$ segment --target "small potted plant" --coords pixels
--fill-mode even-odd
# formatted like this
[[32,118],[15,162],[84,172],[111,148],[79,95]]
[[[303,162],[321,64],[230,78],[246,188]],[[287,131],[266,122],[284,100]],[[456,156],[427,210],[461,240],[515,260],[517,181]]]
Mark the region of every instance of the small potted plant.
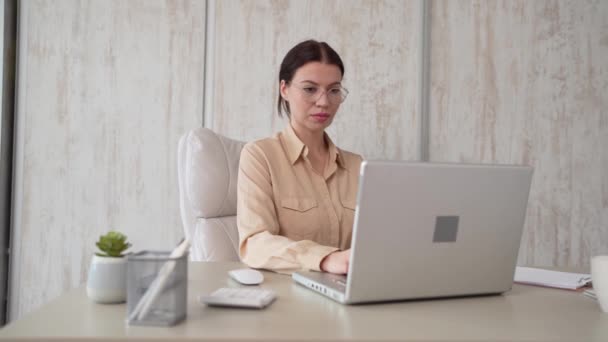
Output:
[[106,234],[101,236],[95,245],[102,251],[94,254],[91,263],[87,283],[87,296],[98,303],[121,303],[126,301],[126,280],[127,264],[124,252],[131,246],[124,234],[116,231],[111,231]]

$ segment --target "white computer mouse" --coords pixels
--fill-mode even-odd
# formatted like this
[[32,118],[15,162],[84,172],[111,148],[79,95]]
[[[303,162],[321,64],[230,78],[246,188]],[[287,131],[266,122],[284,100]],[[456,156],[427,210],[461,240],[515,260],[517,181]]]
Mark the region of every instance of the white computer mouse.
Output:
[[252,269],[245,268],[247,269],[238,269],[229,271],[230,277],[240,283],[246,285],[255,285],[259,284],[263,282],[264,278],[263,274],[259,271]]

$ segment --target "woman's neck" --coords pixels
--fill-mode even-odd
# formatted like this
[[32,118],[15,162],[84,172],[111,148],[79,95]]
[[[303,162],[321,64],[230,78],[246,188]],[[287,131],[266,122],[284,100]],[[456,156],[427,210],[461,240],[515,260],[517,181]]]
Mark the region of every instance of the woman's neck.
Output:
[[290,123],[294,131],[300,140],[308,147],[309,153],[312,153],[317,156],[325,154],[328,148],[327,144],[324,138],[324,132],[323,130],[316,132],[300,129],[302,130],[298,130],[294,125]]

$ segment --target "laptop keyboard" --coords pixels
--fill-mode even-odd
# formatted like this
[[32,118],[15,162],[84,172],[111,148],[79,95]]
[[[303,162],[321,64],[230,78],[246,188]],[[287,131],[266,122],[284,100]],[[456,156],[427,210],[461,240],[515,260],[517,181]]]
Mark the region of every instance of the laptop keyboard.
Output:
[[338,285],[341,289],[345,289],[346,287],[346,283],[345,279],[338,279],[334,278],[333,277],[332,282]]

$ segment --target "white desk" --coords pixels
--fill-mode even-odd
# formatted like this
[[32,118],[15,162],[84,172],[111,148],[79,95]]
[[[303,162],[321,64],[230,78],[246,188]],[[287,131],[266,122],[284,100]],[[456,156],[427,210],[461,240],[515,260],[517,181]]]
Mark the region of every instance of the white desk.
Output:
[[227,277],[227,270],[243,267],[238,263],[191,263],[189,269],[188,318],[180,324],[170,328],[131,326],[125,324],[126,305],[99,305],[87,299],[84,287],[72,291],[0,330],[0,339],[53,340],[67,341],[78,340],[224,340],[256,340],[260,341],[283,340],[352,340],[461,341],[608,341],[608,314],[602,314],[597,303],[577,292],[520,285],[514,285],[512,291],[500,296],[349,306],[338,304],[296,284],[287,276],[266,272],[263,287],[275,290],[280,298],[263,311],[206,307],[198,304],[197,298],[200,293],[209,293],[220,287],[239,286]]

